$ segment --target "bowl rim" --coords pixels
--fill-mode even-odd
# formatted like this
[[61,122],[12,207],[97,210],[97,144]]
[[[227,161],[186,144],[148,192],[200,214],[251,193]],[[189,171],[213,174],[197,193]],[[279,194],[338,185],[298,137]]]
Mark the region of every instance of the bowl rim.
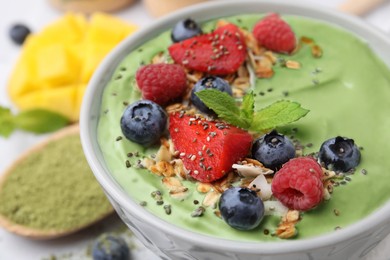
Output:
[[[213,1],[192,6],[170,14],[155,21],[124,40],[106,57],[95,72],[90,81],[83,99],[80,120],[80,132],[83,149],[89,164],[96,177],[107,194],[135,217],[147,223],[152,227],[160,230],[165,233],[198,246],[230,252],[255,253],[260,254],[275,255],[306,251],[334,245],[361,235],[369,236],[375,230],[390,220],[390,202],[363,219],[337,231],[309,238],[276,242],[252,242],[228,240],[197,233],[178,227],[159,218],[143,208],[132,200],[114,179],[110,175],[104,166],[104,162],[100,161],[97,154],[101,152],[97,144],[96,133],[96,128],[98,113],[92,109],[94,102],[99,102],[99,109],[101,95],[105,85],[112,74],[114,69],[123,58],[123,54],[136,48],[137,43],[141,43],[172,26],[175,21],[189,17],[206,20],[205,12],[225,10],[221,16],[225,16],[241,13],[236,11],[245,8],[249,11],[261,9],[263,13],[274,11],[293,15],[297,13],[307,12],[311,18],[337,24],[343,28],[355,33],[359,32],[371,37],[365,38],[374,45],[385,44],[390,50],[390,39],[381,32],[361,19],[341,12],[306,1],[294,2],[287,0],[265,0],[261,1],[251,0],[242,0],[238,2],[233,0],[226,0],[222,1]],[[390,66],[390,59],[382,59]],[[99,93],[99,101],[96,101],[96,93]]]

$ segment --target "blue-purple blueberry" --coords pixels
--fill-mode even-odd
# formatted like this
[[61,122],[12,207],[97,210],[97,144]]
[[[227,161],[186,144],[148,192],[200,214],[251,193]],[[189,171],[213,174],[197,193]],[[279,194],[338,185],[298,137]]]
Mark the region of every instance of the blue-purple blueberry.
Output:
[[130,140],[137,143],[141,144],[145,146],[151,145],[158,142],[165,131],[167,122],[167,115],[163,108],[157,104],[152,101],[148,100],[140,100],[133,103],[126,108],[121,118],[120,123],[122,131],[125,137]]
[[13,42],[19,45],[22,45],[26,39],[27,37],[31,32],[31,31],[26,25],[22,24],[16,24],[12,26],[9,31],[9,35]]
[[224,192],[221,196],[219,203],[219,207],[222,219],[229,225],[234,228],[240,230],[251,230],[257,227],[260,223],[263,218],[264,214],[264,205],[261,199],[257,196],[256,192],[247,188],[233,187],[224,191]]
[[295,147],[289,138],[284,135],[280,134],[275,130],[268,133],[255,140],[252,146],[252,157],[257,160],[261,162],[264,166],[275,171],[279,170],[282,166],[286,162],[295,157],[296,153]]
[[203,112],[207,114],[210,114],[215,113],[205,105],[196,94],[198,92],[204,90],[211,89],[218,90],[222,92],[224,92],[232,96],[232,89],[229,83],[223,79],[219,77],[213,76],[208,76],[203,78],[202,78],[198,81],[196,83],[193,89],[192,90],[190,99],[193,105],[198,108],[201,112]]
[[202,34],[202,31],[200,27],[193,19],[187,18],[176,23],[172,30],[171,37],[172,41],[175,42],[179,42],[193,37]]
[[327,169],[337,171],[343,172],[347,172],[352,169],[356,167],[360,162],[361,155],[359,149],[355,143],[353,139],[338,136],[327,140],[321,145],[319,153],[319,160]]
[[103,234],[96,239],[93,245],[92,250],[92,254],[93,260],[129,260],[131,256],[129,248],[127,244],[124,239],[119,236],[112,234]]

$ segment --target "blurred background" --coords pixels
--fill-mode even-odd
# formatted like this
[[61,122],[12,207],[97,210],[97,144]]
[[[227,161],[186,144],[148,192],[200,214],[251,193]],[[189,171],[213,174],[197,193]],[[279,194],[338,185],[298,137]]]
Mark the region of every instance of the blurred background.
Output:
[[[43,28],[62,18],[65,12],[71,10],[92,14],[98,10],[110,13],[107,21],[112,22],[111,17],[121,19],[113,23],[119,22],[130,26],[129,32],[142,28],[153,22],[159,17],[184,6],[204,1],[192,0],[93,0],[94,4],[88,4],[89,1],[55,0],[15,0],[9,1],[1,0],[0,5],[0,106],[10,108],[14,113],[18,113],[18,108],[10,97],[7,88],[16,63],[20,57],[24,46],[14,42],[10,37],[10,30],[13,25],[18,23],[26,26],[34,33],[41,32]],[[12,234],[0,227],[0,260],[27,259],[91,259],[90,251],[92,243],[97,236],[107,231],[113,231],[121,233],[129,241],[134,259],[158,259],[142,246],[126,229],[118,218],[114,215],[92,227],[64,238],[47,241],[35,241]],[[380,0],[355,0],[351,1],[339,0],[322,1],[318,0],[306,0],[315,4],[324,6],[324,8],[342,9],[347,12],[352,12],[359,16],[374,27],[390,36],[390,1]],[[15,131],[7,137],[0,136],[0,176],[22,152],[48,136],[48,134],[36,134],[23,131]],[[367,260],[382,260],[389,259],[390,247],[390,236],[368,255]],[[96,54],[99,55],[89,69],[90,74],[109,49],[105,50]],[[367,8],[360,8],[360,2],[368,2]],[[72,121],[77,122],[77,115],[70,115]],[[0,129],[6,127],[0,117]],[[86,85],[89,78],[87,75],[84,84]]]

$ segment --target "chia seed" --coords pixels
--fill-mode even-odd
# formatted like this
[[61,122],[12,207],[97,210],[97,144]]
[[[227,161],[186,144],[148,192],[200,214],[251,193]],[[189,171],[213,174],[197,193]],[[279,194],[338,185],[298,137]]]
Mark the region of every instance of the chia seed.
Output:
[[205,208],[201,206],[200,206],[191,213],[191,217],[200,217],[204,214],[205,210]]
[[172,211],[171,210],[171,205],[164,205],[164,209],[166,214],[169,215],[170,215]]
[[131,162],[130,164],[129,160],[126,160],[126,167],[129,168],[131,167]]

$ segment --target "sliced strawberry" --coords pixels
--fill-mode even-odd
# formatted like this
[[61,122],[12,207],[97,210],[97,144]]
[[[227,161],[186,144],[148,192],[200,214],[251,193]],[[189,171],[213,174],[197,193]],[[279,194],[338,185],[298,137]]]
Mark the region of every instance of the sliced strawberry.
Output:
[[243,130],[227,124],[215,121],[211,122],[204,119],[197,118],[193,116],[176,114],[170,114],[169,123],[169,131],[176,151],[178,151],[180,158],[183,160],[185,168],[190,171],[190,175],[197,180],[203,182],[211,182],[219,179],[231,170],[234,163],[248,155],[252,141],[252,136],[247,132]]
[[241,33],[238,27],[233,24],[228,24],[217,28],[213,33],[205,34],[172,44],[169,48],[169,52],[175,62],[189,69],[208,73],[214,75],[224,75],[234,73],[239,68],[246,58],[246,46],[243,35]]

